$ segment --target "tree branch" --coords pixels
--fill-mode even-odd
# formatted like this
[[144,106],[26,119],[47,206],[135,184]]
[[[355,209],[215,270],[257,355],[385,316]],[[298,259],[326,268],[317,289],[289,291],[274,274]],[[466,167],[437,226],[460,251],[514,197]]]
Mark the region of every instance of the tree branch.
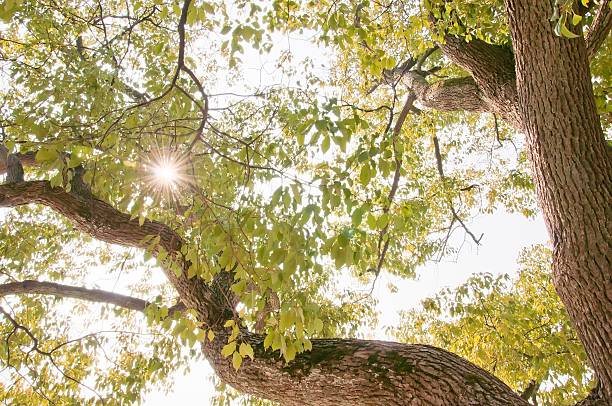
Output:
[[612,10],[610,7],[610,0],[603,0],[593,21],[590,29],[585,36],[587,51],[589,59],[593,58],[596,53],[606,39],[612,27]]
[[489,111],[489,107],[482,97],[478,87],[472,77],[450,79],[429,84],[425,78],[419,73],[415,71],[409,71],[404,77],[404,81],[407,86],[412,89],[416,96],[418,101],[423,107],[440,111],[463,111],[482,112]]
[[[445,32],[441,32],[443,39],[438,45],[444,54],[454,63],[469,72],[479,92],[481,98],[487,106],[486,110],[500,115],[518,129],[523,129],[518,111],[518,98],[516,88],[516,80],[514,56],[511,47],[488,43],[479,39],[473,39],[468,42],[464,38],[449,34]],[[438,31],[436,18],[430,13],[429,19],[434,31]]]
[[[239,371],[233,368],[230,360],[221,354],[221,349],[227,342],[227,331],[221,325],[228,318],[226,297],[214,293],[232,282],[228,273],[222,271],[218,290],[214,281],[210,286],[198,278],[187,278],[186,269],[190,265],[179,252],[183,242],[179,235],[162,223],[146,220],[142,225],[106,203],[94,198],[85,198],[68,193],[60,188],[52,188],[47,180],[0,185],[0,207],[11,207],[31,203],[43,204],[66,216],[77,228],[103,241],[143,248],[142,239],[148,235],[160,235],[160,244],[182,264],[183,272],[177,276],[172,269],[164,268],[167,277],[177,290],[183,303],[189,308],[195,309],[199,320],[215,330],[216,337],[212,342],[204,341],[201,346],[207,358],[224,381],[243,391],[270,399],[282,400],[289,405],[307,404],[313,399],[313,393],[325,392],[327,396],[319,398],[319,405],[353,405],[358,393],[376,394],[376,403],[401,404],[417,399],[424,404],[442,401],[448,404],[460,404],[468,401],[476,404],[499,405],[527,405],[524,401],[500,380],[462,358],[440,349],[429,346],[358,340],[312,340],[312,351],[299,353],[289,366],[279,360],[278,353],[264,350],[263,336],[246,332],[241,335],[241,340],[250,343],[256,355],[254,360],[245,359]],[[76,295],[82,296],[83,291],[72,291]],[[13,290],[24,285],[13,285]]]
[[[25,280],[21,282],[14,282],[0,285],[0,298],[8,295],[29,294],[37,294],[50,295],[67,298],[71,298],[101,303],[106,303],[132,310],[143,312],[152,303],[142,299],[97,289],[90,289],[81,287],[65,285],[52,282],[43,282],[32,280]],[[185,306],[180,303],[169,308],[168,316],[172,316],[175,312],[184,310]]]
[[224,321],[227,314],[227,303],[215,293],[214,287],[209,286],[200,278],[188,278],[187,273],[192,264],[179,252],[184,243],[181,237],[165,224],[146,219],[141,226],[138,219],[131,219],[129,215],[118,211],[110,205],[93,197],[84,197],[69,193],[58,187],[53,188],[48,181],[32,181],[0,185],[0,207],[12,207],[34,203],[42,204],[65,216],[80,230],[99,240],[114,244],[139,248],[147,248],[146,237],[159,236],[159,244],[155,249],[155,255],[162,247],[179,267],[178,275],[165,261],[162,267],[168,279],[180,294],[182,302],[189,308],[195,309],[202,321],[210,325]]
[[[478,246],[484,234],[477,238],[466,225],[460,216],[455,208],[453,203],[452,198],[449,198],[449,204],[453,218],[451,222],[451,226],[449,228],[449,232],[448,236],[450,236],[454,222],[457,221],[465,231]],[[440,148],[439,143],[437,136],[434,136],[433,138],[435,158],[436,158],[437,169],[440,177],[443,182],[447,179],[444,173],[443,166],[443,161]]]
[[[24,153],[15,153],[16,157],[21,161],[22,166],[34,166],[36,163],[35,157],[36,153],[34,152],[28,152]],[[5,174],[7,170],[7,165],[6,156],[3,156],[2,151],[3,147],[0,143],[0,175]]]

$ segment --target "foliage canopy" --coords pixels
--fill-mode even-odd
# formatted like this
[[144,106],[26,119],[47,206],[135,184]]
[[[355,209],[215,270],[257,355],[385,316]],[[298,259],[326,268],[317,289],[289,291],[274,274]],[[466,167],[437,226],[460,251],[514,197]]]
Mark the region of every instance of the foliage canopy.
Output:
[[[458,251],[463,238],[477,245],[482,237],[468,226],[473,215],[505,210],[533,217],[536,211],[523,139],[497,115],[412,108],[408,114],[401,114],[409,87],[400,73],[408,64],[431,82],[467,75],[436,48],[439,31],[510,47],[510,36],[501,1],[325,1],[313,2],[185,1],[72,1],[7,0],[0,8],[1,107],[2,142],[10,152],[35,156],[25,178],[46,180],[70,192],[77,168],[84,168],[84,179],[95,196],[144,223],[146,217],[167,224],[185,240],[181,255],[191,263],[187,276],[210,281],[223,270],[233,272],[232,290],[240,302],[233,318],[224,323],[229,337],[223,352],[237,368],[254,353],[249,344],[241,341],[240,324],[265,334],[264,345],[289,361],[311,348],[312,337],[359,336],[373,326],[376,317],[369,289],[382,272],[410,278],[418,267]],[[145,252],[95,242],[57,214],[33,205],[2,213],[0,269],[2,282],[40,280],[92,287],[120,288],[149,301],[143,316],[118,308],[43,295],[3,297],[0,352],[3,374],[0,397],[15,404],[136,403],[153,385],[165,385],[172,373],[199,357],[198,342],[216,339],[210,326],[199,324],[189,311],[168,313],[176,299],[170,285],[158,277],[157,264],[183,273],[153,234],[145,239]],[[548,252],[540,247],[524,253],[517,279],[480,275],[423,303],[423,309],[407,312],[394,333],[399,340],[426,342],[454,351],[501,377],[518,391],[537,381],[542,405],[582,398],[591,380],[583,352],[550,283]],[[609,113],[610,61],[609,40],[591,63],[599,112]],[[558,35],[570,36],[580,21],[559,1]],[[261,81],[247,69],[260,54],[274,59],[273,73]],[[350,277],[360,282],[364,290],[343,292],[337,285]],[[173,172],[169,182],[154,175],[160,165]],[[579,23],[588,26],[594,15],[586,12]],[[317,55],[296,49],[304,41]],[[92,332],[76,338],[75,331]]]

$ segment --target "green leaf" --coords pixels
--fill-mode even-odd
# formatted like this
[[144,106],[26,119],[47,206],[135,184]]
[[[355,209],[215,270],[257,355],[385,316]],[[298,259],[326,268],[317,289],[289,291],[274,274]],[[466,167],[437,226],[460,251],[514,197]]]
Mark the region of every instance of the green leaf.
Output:
[[320,333],[323,329],[323,322],[321,319],[317,318],[314,321],[314,330],[316,333]]
[[321,150],[324,154],[325,153],[329,150],[330,146],[330,137],[326,135],[325,137],[324,135],[323,141],[321,145]]
[[357,227],[361,224],[363,217],[364,212],[364,208],[363,207],[359,207],[352,212],[351,218],[353,226]]
[[36,154],[35,158],[37,162],[49,162],[54,161],[58,158],[58,154],[57,150],[49,148],[40,148]]

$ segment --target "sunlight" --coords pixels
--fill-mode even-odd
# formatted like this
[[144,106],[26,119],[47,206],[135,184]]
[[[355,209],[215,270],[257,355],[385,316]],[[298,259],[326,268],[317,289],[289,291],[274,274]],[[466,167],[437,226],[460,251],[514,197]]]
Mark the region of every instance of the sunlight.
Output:
[[187,174],[188,162],[186,156],[182,156],[176,151],[161,148],[156,150],[151,151],[144,159],[145,160],[143,177],[147,185],[151,188],[151,192],[159,197],[174,198],[177,193],[182,189],[190,185],[190,178]]
[[179,174],[178,167],[175,161],[170,160],[166,160],[157,164],[153,165],[151,169],[154,177],[159,183],[170,186],[174,185],[178,182],[179,178]]

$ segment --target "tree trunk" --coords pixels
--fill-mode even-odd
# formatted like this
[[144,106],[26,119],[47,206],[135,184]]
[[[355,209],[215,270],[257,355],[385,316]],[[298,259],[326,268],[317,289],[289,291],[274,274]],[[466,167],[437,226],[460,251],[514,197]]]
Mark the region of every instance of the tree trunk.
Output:
[[612,401],[612,254],[610,245],[612,241],[612,164],[594,102],[586,47],[583,38],[569,39],[555,36],[549,19],[553,12],[551,1],[506,0],[515,56],[519,111],[527,138],[527,143],[538,199],[554,248],[553,276],[557,291],[565,305],[588,355],[601,386],[601,391],[606,400]]

